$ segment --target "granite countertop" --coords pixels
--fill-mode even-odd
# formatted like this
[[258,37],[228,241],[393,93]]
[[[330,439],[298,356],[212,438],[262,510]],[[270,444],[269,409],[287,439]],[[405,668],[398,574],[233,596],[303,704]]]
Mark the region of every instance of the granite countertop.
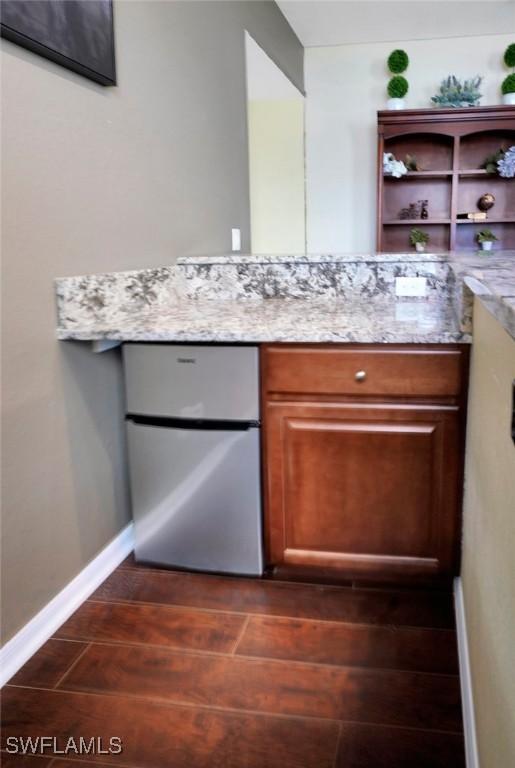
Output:
[[461,331],[452,305],[448,302],[409,300],[398,302],[389,298],[377,297],[372,301],[273,299],[232,300],[216,299],[202,301],[180,300],[168,307],[158,306],[142,310],[136,314],[131,310],[115,312],[103,321],[73,329],[58,329],[59,339],[93,340],[108,339],[127,341],[222,342],[293,342],[426,343],[470,342],[470,335]]
[[471,314],[474,296],[476,296],[488,310],[500,323],[513,339],[515,339],[515,251],[500,251],[489,254],[484,254],[477,252],[466,254],[455,254],[450,262],[457,284],[461,285],[462,297],[462,304],[466,309],[467,303]]
[[[476,294],[515,339],[515,255],[513,251],[493,255],[463,254],[417,254],[273,255],[269,256],[229,254],[180,258],[175,266],[119,273],[63,278],[56,280],[59,339],[92,340],[255,343],[264,342],[449,343],[471,341],[473,299]],[[427,277],[428,293],[426,298],[396,298],[394,289],[396,276],[417,276]]]
[[373,263],[379,261],[388,263],[401,261],[405,263],[426,261],[433,262],[444,262],[449,260],[449,253],[445,252],[420,254],[414,251],[402,253],[389,253],[373,254],[369,253],[319,254],[260,254],[238,253],[225,253],[206,255],[197,255],[178,257],[177,265],[198,265],[215,264],[236,265],[259,264],[318,264]]

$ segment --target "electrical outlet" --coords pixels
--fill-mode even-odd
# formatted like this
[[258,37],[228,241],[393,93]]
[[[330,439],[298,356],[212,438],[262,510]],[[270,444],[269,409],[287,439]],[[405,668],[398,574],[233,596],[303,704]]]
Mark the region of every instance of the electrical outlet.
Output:
[[231,233],[232,251],[237,252],[241,251],[241,230],[238,228],[232,228]]
[[397,277],[395,281],[395,292],[397,297],[425,297],[427,292],[427,278],[423,277]]

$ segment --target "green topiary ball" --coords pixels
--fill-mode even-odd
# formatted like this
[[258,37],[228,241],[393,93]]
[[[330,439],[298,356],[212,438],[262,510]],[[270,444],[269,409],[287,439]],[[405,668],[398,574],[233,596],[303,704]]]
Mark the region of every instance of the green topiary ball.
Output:
[[515,93],[515,73],[512,73],[505,78],[502,84],[501,89],[503,94]]
[[388,95],[392,98],[403,98],[407,93],[409,88],[408,81],[403,76],[397,75],[390,79],[387,88]]
[[509,67],[515,67],[515,43],[511,43],[507,48],[504,54],[504,63]]
[[387,62],[388,67],[390,71],[394,74],[398,74],[403,72],[407,69],[409,62],[409,58],[407,54],[404,50],[400,49],[395,49],[389,56]]

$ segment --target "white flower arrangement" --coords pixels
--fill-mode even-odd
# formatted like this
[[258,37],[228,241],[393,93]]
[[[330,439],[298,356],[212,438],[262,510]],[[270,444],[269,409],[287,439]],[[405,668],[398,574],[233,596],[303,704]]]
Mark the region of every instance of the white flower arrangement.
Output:
[[504,178],[515,178],[515,145],[506,150],[502,157],[497,162],[497,166],[499,175]]
[[396,159],[393,153],[389,153],[385,152],[383,155],[383,174],[390,175],[396,178],[399,178],[404,175],[407,174],[408,170],[403,162]]

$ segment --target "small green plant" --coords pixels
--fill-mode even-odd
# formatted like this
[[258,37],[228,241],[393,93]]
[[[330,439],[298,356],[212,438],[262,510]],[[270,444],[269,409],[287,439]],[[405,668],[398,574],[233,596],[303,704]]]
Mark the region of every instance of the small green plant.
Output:
[[416,228],[412,228],[410,231],[410,244],[414,246],[418,244],[426,245],[429,240],[429,235],[428,233]]
[[389,56],[387,62],[388,67],[389,71],[393,74],[400,74],[404,72],[407,68],[409,64],[409,59],[408,55],[404,50],[400,49],[395,49]]
[[400,75],[396,75],[390,79],[387,88],[387,92],[390,98],[403,98],[407,93],[409,88],[408,81],[404,77]]
[[502,147],[500,149],[488,156],[484,161],[479,167],[486,170],[487,174],[498,174],[498,161],[503,159],[505,155],[505,151]]
[[515,43],[512,43],[507,47],[503,57],[505,65],[510,68],[515,68]]
[[489,242],[493,242],[499,240],[492,231],[488,229],[484,229],[476,233],[476,239],[478,243]]
[[515,91],[515,72],[507,76],[502,83],[501,88],[503,94],[514,93]]
[[[405,51],[401,49],[395,49],[390,54],[387,60],[387,65],[390,72],[393,75],[390,79],[387,86],[387,92],[390,99],[403,99],[409,89],[409,84],[405,77],[400,74],[406,70],[409,64],[409,57]],[[399,103],[396,105],[393,104],[388,106],[399,107],[403,105]]]

